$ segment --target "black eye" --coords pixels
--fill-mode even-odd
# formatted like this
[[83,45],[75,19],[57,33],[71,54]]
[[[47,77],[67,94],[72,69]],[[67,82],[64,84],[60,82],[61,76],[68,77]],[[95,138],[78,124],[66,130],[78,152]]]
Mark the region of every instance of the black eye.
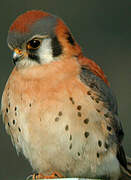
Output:
[[40,45],[41,42],[39,41],[41,40],[35,39],[32,40],[27,43],[27,49],[37,49]]

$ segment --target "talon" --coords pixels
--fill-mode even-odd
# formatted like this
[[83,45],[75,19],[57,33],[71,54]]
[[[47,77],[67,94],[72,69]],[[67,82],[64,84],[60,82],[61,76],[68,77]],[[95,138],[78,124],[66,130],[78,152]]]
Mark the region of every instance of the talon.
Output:
[[43,174],[39,173],[34,173],[34,174],[27,177],[26,180],[31,180],[44,179],[50,179],[63,178],[63,177],[60,173],[56,172],[53,172],[52,174],[48,176],[44,176]]
[[35,175],[34,173],[33,175],[29,175],[26,179],[27,180],[35,180],[34,174]]
[[32,180],[43,179],[45,177],[43,175],[38,173],[33,173],[35,174],[30,175],[25,179],[28,180]]
[[53,177],[51,178],[57,178],[55,177],[59,178],[63,178],[63,176],[58,172],[53,172],[51,176]]
[[40,179],[45,179],[45,176],[43,174],[39,173],[35,173],[34,175],[34,179],[31,180],[35,180]]

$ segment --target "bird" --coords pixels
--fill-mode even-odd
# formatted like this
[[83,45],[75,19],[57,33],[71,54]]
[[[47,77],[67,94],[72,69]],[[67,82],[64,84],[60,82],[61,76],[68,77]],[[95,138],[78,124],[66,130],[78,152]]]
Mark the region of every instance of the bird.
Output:
[[11,137],[12,142],[16,149],[17,153],[22,152],[31,165],[33,169],[36,173],[32,175],[33,179],[70,177],[89,178],[100,178],[114,180],[120,179],[122,168],[130,177],[130,172],[127,166],[127,160],[122,143],[124,134],[120,119],[119,120],[117,101],[106,76],[101,68],[92,60],[84,56],[81,48],[73,36],[70,30],[61,18],[41,10],[29,10],[16,18],[9,28],[7,40],[9,48],[13,51],[13,56],[14,68],[5,86],[2,97],[1,108],[4,125],[7,132]]

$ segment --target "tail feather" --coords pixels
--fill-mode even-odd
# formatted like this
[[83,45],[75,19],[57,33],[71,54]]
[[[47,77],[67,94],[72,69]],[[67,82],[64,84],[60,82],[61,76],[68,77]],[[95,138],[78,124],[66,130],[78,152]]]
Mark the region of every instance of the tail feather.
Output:
[[127,156],[126,158],[127,160],[127,164],[129,169],[131,170],[131,158]]
[[121,167],[121,175],[120,180],[131,180],[131,158],[127,157],[126,156],[127,162],[127,167],[126,168],[121,165],[120,169]]
[[121,175],[120,180],[131,180],[131,158],[127,157],[122,146],[123,145],[119,145],[117,152],[117,159],[118,159],[120,163]]

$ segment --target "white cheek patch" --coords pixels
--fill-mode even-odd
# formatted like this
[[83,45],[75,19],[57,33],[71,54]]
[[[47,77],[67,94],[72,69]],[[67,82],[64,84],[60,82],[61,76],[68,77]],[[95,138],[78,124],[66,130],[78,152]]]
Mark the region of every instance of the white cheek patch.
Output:
[[25,68],[30,67],[36,65],[37,65],[39,64],[35,61],[33,61],[28,58],[25,58],[21,60],[17,63],[16,62],[16,67],[19,68]]
[[41,46],[38,51],[38,55],[40,59],[41,64],[47,63],[51,63],[49,62],[53,61],[54,57],[53,59],[52,53],[51,40],[52,39],[47,38],[49,39],[44,39],[41,44]]

